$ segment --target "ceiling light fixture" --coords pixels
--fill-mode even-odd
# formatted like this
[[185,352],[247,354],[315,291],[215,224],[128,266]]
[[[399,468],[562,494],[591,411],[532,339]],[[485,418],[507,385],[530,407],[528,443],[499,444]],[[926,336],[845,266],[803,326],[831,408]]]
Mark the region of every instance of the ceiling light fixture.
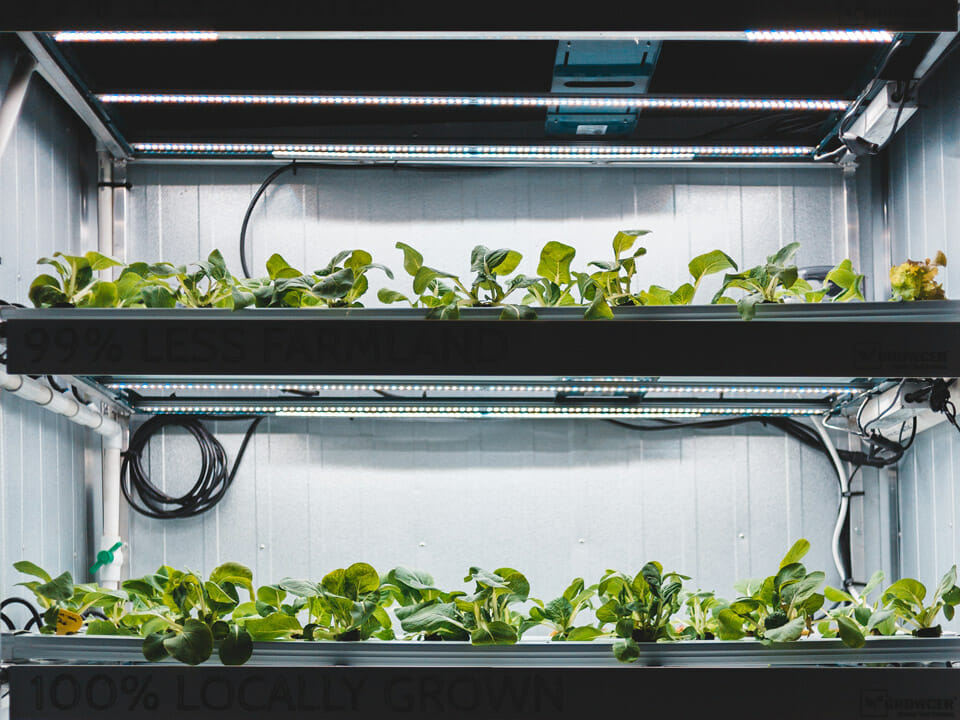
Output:
[[695,156],[723,158],[739,157],[782,158],[799,158],[811,156],[813,148],[808,146],[721,145],[669,146],[619,145],[597,146],[554,145],[412,145],[235,143],[201,143],[151,142],[132,144],[135,151],[149,155],[268,155],[281,159],[420,160],[479,159],[524,161],[531,160],[584,161],[632,161],[654,159],[683,159]]
[[107,93],[97,95],[98,100],[107,104],[240,105],[253,106],[391,106],[414,107],[518,107],[544,108],[558,106],[584,108],[635,108],[648,110],[797,111],[842,111],[848,108],[850,101],[835,99],[664,97],[573,97],[551,96],[395,96],[373,95],[283,95]]
[[53,35],[54,40],[58,42],[142,42],[215,41],[219,39],[219,33],[214,31],[61,31]]
[[747,30],[745,34],[748,41],[770,42],[806,42],[861,43],[889,43],[893,41],[894,35],[886,30]]

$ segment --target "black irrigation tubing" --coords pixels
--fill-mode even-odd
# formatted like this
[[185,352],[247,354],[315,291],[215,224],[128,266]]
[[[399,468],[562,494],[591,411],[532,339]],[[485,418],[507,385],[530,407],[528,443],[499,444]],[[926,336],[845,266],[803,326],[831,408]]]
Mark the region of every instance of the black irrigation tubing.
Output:
[[[30,602],[22,598],[16,597],[9,597],[0,602],[0,611],[11,605],[20,605],[26,607],[32,616],[23,629],[28,631],[35,623],[39,629],[43,625],[42,618],[34,605]],[[6,614],[2,614],[2,620],[8,627],[8,629],[15,630],[15,625]]]

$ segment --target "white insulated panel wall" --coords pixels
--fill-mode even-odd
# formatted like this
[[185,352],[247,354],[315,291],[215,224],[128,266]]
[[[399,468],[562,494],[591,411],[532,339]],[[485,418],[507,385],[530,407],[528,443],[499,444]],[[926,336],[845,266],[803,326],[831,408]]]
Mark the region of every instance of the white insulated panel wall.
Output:
[[[131,573],[143,575],[164,561],[208,570],[228,558],[251,564],[260,583],[297,575],[317,576],[342,564],[364,559],[382,571],[401,563],[428,569],[445,585],[459,586],[468,567],[511,565],[527,572],[538,594],[552,597],[576,574],[595,580],[609,566],[635,573],[646,560],[657,559],[729,595],[733,579],[770,573],[792,540],[805,535],[814,543],[810,566],[823,568],[836,585],[828,546],[838,500],[837,481],[825,459],[776,433],[760,429],[640,434],[594,421],[409,421],[272,419],[261,425],[226,500],[206,517],[164,522],[130,515]],[[327,169],[298,171],[271,188],[254,216],[249,237],[253,263],[260,273],[269,254],[277,251],[303,270],[322,266],[338,249],[363,247],[399,272],[391,287],[408,289],[397,240],[419,247],[429,265],[467,274],[469,250],[476,244],[514,247],[525,254],[520,271],[534,273],[540,246],[553,238],[576,246],[580,265],[606,256],[617,229],[651,228],[639,274],[641,283],[681,284],[691,256],[717,247],[754,265],[787,241],[803,241],[802,264],[826,264],[846,257],[846,217],[841,175],[831,170],[556,169],[436,170]],[[261,167],[151,166],[131,166],[127,258],[190,262],[217,246],[239,273],[237,241],[244,209],[268,169]],[[170,432],[151,449],[151,473],[168,492],[182,493],[195,480],[197,449],[187,436]],[[216,428],[232,461],[245,424],[220,422]],[[716,285],[709,286],[699,299],[707,302]]]
[[[57,250],[76,253],[96,245],[96,173],[94,143],[85,127],[66,109],[38,76],[33,78],[20,119],[0,162],[0,299],[27,304],[30,281],[39,273],[36,260]],[[52,571],[70,570],[76,578],[85,579],[92,555],[88,493],[84,485],[85,453],[99,447],[99,440],[91,432],[0,390],[0,597],[26,592],[13,584],[25,579],[11,568],[13,562],[27,558]],[[4,92],[14,64],[14,42],[0,39],[0,96]],[[18,621],[23,617],[16,608],[7,612]]]
[[[954,52],[931,79],[923,85],[920,100],[921,108],[898,135],[890,150],[890,191],[889,200],[890,240],[893,262],[931,257],[940,249],[946,253],[949,265],[939,273],[948,298],[960,298],[960,191],[960,54]],[[916,577],[930,587],[960,556],[960,531],[957,524],[960,517],[960,433],[945,423],[921,434],[899,467],[900,499],[901,569],[902,575]],[[955,392],[954,402],[960,402],[960,392]]]

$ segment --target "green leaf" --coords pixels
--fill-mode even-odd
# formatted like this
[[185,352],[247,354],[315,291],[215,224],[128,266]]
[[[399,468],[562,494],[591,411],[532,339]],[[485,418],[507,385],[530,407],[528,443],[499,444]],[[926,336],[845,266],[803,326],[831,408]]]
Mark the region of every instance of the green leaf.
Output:
[[196,665],[204,662],[212,655],[213,645],[213,636],[209,627],[201,621],[194,619],[188,619],[183,624],[182,631],[163,640],[163,646],[170,655],[181,662],[190,665]]
[[91,290],[91,294],[84,298],[82,305],[97,308],[111,308],[117,306],[119,298],[119,292],[116,284],[108,281],[96,281]]
[[285,578],[280,581],[279,586],[284,590],[300,597],[306,598],[315,597],[320,594],[320,588],[314,583],[309,581],[292,578]]
[[534,320],[538,317],[534,308],[525,305],[507,304],[502,306],[503,308],[499,317],[502,320]]
[[584,318],[588,320],[603,319],[613,319],[614,316],[612,310],[606,301],[602,294],[597,294],[584,313]]
[[801,637],[805,624],[804,618],[798,617],[782,626],[764,631],[764,638],[774,642],[785,642],[798,640]]
[[512,273],[520,263],[522,256],[518,251],[506,249],[499,249],[490,252],[484,259],[485,268],[488,269],[490,274],[503,276]]
[[414,294],[421,295],[432,281],[438,278],[453,278],[456,276],[425,266],[419,268],[414,276],[413,285]]
[[13,566],[18,572],[40,578],[42,580],[46,583],[49,583],[52,579],[48,572],[41,568],[37,565],[29,561],[18,561],[13,564]]
[[270,585],[258,588],[256,592],[256,600],[274,608],[279,608],[283,602],[287,595],[286,591],[276,585]]
[[219,585],[225,582],[229,582],[247,589],[252,598],[255,592],[252,583],[253,574],[251,570],[247,567],[239,563],[233,562],[227,562],[214,569],[210,576],[210,581]]
[[576,642],[582,642],[591,641],[606,634],[603,631],[595,627],[589,626],[573,628],[567,635],[567,641]]
[[824,592],[825,597],[832,602],[842,602],[853,603],[855,598],[843,591],[826,585]]
[[626,230],[624,231],[618,231],[613,240],[613,247],[615,255],[618,259],[624,253],[630,250],[638,237],[648,234],[650,230]]
[[380,584],[380,580],[377,571],[370,565],[366,563],[354,563],[345,570],[344,579],[345,596],[357,599],[366,594],[378,591]]
[[338,300],[347,295],[353,287],[355,279],[353,270],[349,268],[344,268],[333,273],[321,279],[312,289],[315,294],[324,299],[329,300]]
[[689,272],[697,283],[705,276],[730,269],[736,271],[738,268],[735,262],[726,254],[719,250],[714,250],[707,253],[697,256],[690,261],[688,265]]
[[85,253],[84,257],[93,271],[100,271],[112,267],[122,266],[122,263],[107,256],[94,251],[90,251]]
[[402,250],[404,255],[404,269],[410,276],[415,276],[423,265],[423,256],[416,250],[410,246],[402,242],[397,242],[395,247]]
[[37,307],[53,306],[67,302],[68,299],[61,289],[59,281],[55,278],[49,275],[41,274],[32,281],[29,291],[28,296],[31,301]]
[[639,658],[640,652],[639,645],[632,639],[618,639],[613,646],[613,653],[617,660],[624,663],[630,663],[634,662]]
[[787,566],[798,562],[806,555],[810,548],[810,544],[808,540],[801,538],[796,541],[781,561],[779,568],[782,569]]
[[509,624],[499,621],[494,621],[483,625],[475,629],[471,633],[470,638],[472,645],[504,645],[515,644],[518,639],[517,630]]
[[261,618],[251,617],[243,620],[243,624],[253,640],[270,640],[286,638],[295,633],[299,633],[302,629],[300,624],[296,617],[280,612],[276,612]]
[[597,610],[595,614],[598,621],[602,623],[606,623],[617,622],[620,616],[617,611],[619,607],[619,603],[615,599],[611,599],[599,608]]
[[656,285],[651,285],[648,290],[639,292],[639,298],[642,305],[660,306],[676,304],[673,301],[673,293],[666,288]]
[[300,271],[290,266],[286,260],[280,255],[275,253],[266,261],[266,269],[271,280],[295,278],[303,275]]
[[399,608],[395,613],[405,632],[414,633],[436,634],[444,632],[457,634],[463,631],[463,623],[461,615],[454,603],[434,603]]
[[541,249],[540,260],[537,270],[538,275],[558,285],[566,285],[571,283],[570,267],[576,251],[573,247],[556,241],[550,241]]
[[669,296],[669,304],[676,305],[688,305],[692,303],[695,295],[695,287],[687,282],[681,286]]
[[86,624],[86,635],[113,636],[129,636],[133,634],[129,629],[115,626],[112,622],[105,620],[89,620]]
[[389,582],[401,584],[407,587],[420,591],[439,591],[440,589],[435,586],[433,577],[425,572],[408,568],[404,566],[398,566],[390,571],[387,575]]
[[364,250],[356,249],[345,259],[344,267],[352,269],[355,276],[359,276],[372,262],[372,255]]
[[836,617],[840,638],[846,646],[853,648],[862,648],[865,644],[865,638],[859,627],[850,618],[843,616]]
[[781,248],[773,255],[769,256],[767,261],[769,265],[778,266],[783,266],[793,259],[800,247],[800,242],[794,242],[786,245]]
[[47,582],[40,585],[35,588],[35,593],[47,599],[59,602],[65,602],[70,600],[74,592],[74,586],[72,576],[69,572],[65,572],[60,575]]
[[142,650],[145,658],[151,662],[158,662],[167,658],[170,654],[165,647],[164,640],[171,636],[167,633],[154,632],[146,636],[142,645]]
[[208,256],[207,261],[210,267],[210,276],[217,280],[224,280],[229,277],[229,273],[222,255],[218,249],[214,249]]
[[253,644],[252,638],[246,629],[235,624],[230,626],[227,636],[222,640],[219,649],[219,656],[223,664],[229,666],[243,665],[252,656]]
[[952,588],[956,586],[957,574],[957,570],[956,565],[953,565],[943,577],[939,583],[934,596],[935,599],[944,597]]
[[926,593],[926,589],[924,585],[916,580],[909,578],[903,578],[890,586],[884,594],[884,597],[890,597],[902,600],[909,604],[922,607]]
[[391,304],[397,302],[411,302],[409,298],[401,293],[396,291],[384,288],[382,288],[377,292],[377,297],[380,302],[387,304]]
[[141,293],[144,305],[149,308],[174,308],[176,305],[176,296],[166,285],[154,285],[141,288]]
[[874,572],[868,580],[861,593],[865,597],[867,596],[882,583],[884,576],[884,572],[879,570]]
[[730,609],[724,609],[717,614],[718,626],[718,636],[724,640],[737,640],[742,638],[746,635],[743,629],[744,620]]

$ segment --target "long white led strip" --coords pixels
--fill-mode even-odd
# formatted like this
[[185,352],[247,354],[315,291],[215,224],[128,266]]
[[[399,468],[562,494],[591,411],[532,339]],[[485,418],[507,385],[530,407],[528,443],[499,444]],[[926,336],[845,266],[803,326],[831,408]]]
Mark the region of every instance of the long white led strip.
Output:
[[884,30],[747,30],[745,34],[748,41],[770,42],[816,42],[839,43],[891,43],[894,38],[893,34]]
[[279,158],[354,159],[390,159],[435,160],[469,158],[505,160],[616,160],[681,159],[693,156],[710,157],[806,157],[812,155],[814,148],[809,146],[758,146],[754,145],[720,146],[575,146],[569,145],[547,146],[530,145],[522,146],[496,145],[386,145],[207,143],[133,143],[134,150],[146,154],[249,155],[272,155]]
[[336,416],[413,418],[432,417],[615,417],[664,418],[737,415],[742,416],[805,416],[822,414],[822,409],[803,407],[717,407],[701,406],[684,408],[666,407],[604,407],[512,406],[508,405],[494,406],[464,404],[460,405],[344,405],[331,406],[286,406],[282,408],[255,405],[235,406],[195,406],[183,405],[174,407],[142,405],[137,408],[138,412],[154,414],[266,414],[280,416],[313,416],[332,417]]
[[797,386],[697,385],[624,385],[536,384],[493,385],[438,383],[327,383],[322,384],[230,383],[135,383],[110,383],[106,386],[112,390],[157,391],[205,391],[209,392],[250,391],[273,392],[291,391],[302,392],[459,392],[532,393],[540,392],[552,394],[563,393],[607,393],[616,394],[639,393],[701,394],[719,394],[806,395],[824,396],[838,394],[857,394],[863,389],[851,386]]
[[395,96],[373,95],[250,95],[228,94],[173,94],[112,93],[96,95],[99,101],[110,104],[217,105],[274,106],[390,106],[413,107],[523,107],[541,108],[558,106],[593,108],[635,108],[651,110],[796,111],[844,111],[850,105],[849,101],[833,99],[640,97],[567,97],[545,96]]
[[893,34],[885,30],[794,30],[701,31],[664,31],[660,32],[628,31],[455,31],[281,31],[273,32],[251,31],[151,31],[147,30],[105,31],[63,31],[52,34],[56,42],[167,42],[231,40],[325,39],[433,40],[437,39],[544,40],[570,39],[619,40],[708,40],[778,42],[887,43],[893,41]]
[[215,41],[219,39],[219,33],[214,31],[61,31],[53,35],[54,40],[58,42],[170,42],[193,41]]

